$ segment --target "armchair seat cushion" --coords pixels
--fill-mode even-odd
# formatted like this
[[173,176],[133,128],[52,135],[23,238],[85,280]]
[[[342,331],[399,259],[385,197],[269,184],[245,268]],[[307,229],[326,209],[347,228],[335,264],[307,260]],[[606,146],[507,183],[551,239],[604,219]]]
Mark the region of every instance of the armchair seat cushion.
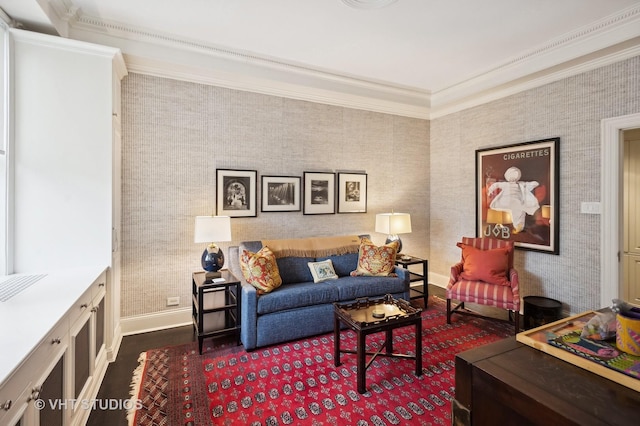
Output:
[[514,294],[511,288],[507,286],[497,285],[480,281],[471,281],[461,279],[454,284],[446,291],[447,299],[453,299],[511,310],[515,309],[519,309],[519,297],[514,299]]

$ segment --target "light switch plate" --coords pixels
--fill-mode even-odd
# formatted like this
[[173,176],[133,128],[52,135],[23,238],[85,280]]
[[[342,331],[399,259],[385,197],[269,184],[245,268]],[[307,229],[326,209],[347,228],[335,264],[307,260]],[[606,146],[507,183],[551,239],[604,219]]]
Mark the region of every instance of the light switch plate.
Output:
[[581,213],[586,214],[601,214],[601,206],[600,202],[582,202],[581,205]]

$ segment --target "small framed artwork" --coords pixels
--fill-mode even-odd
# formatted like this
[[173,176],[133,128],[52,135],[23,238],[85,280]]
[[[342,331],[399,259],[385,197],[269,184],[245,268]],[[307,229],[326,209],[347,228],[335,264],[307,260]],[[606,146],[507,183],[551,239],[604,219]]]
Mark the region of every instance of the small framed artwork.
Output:
[[304,172],[304,205],[303,212],[305,215],[320,214],[335,214],[335,173],[317,172]]
[[367,209],[367,174],[363,173],[338,173],[337,195],[338,197],[338,213],[366,213]]
[[517,248],[559,255],[559,138],[548,139],[479,150],[476,151],[476,235],[512,241]]
[[289,176],[267,176],[263,175],[261,178],[261,201],[262,205],[261,212],[292,212],[301,210],[301,178]]
[[216,169],[216,193],[217,215],[224,215],[232,217],[256,217],[257,170],[244,170]]

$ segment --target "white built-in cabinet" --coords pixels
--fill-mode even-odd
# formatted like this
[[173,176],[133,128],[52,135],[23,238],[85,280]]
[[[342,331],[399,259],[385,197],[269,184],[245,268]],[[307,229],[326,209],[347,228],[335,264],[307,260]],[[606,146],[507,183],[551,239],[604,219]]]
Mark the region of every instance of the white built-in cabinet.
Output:
[[640,129],[624,131],[624,167],[623,180],[624,184],[623,205],[623,221],[624,225],[622,262],[623,268],[623,286],[621,294],[625,300],[636,305],[640,304]]
[[[91,411],[89,404],[94,400],[107,367],[107,350],[105,337],[107,328],[105,304],[106,296],[109,292],[106,270],[101,272],[95,268],[82,268],[51,273],[13,299],[13,305],[5,312],[0,313],[0,318],[8,322],[11,316],[19,320],[18,313],[32,305],[35,309],[30,315],[50,315],[49,319],[59,318],[49,330],[46,321],[34,320],[38,323],[24,324],[16,328],[31,334],[19,340],[12,336],[3,336],[13,340],[14,350],[26,353],[20,360],[10,359],[9,354],[3,354],[3,361],[14,363],[15,369],[2,367],[3,376],[8,372],[0,385],[0,425],[84,425]],[[27,348],[33,341],[37,342],[33,348]],[[47,299],[56,306],[47,306]],[[45,300],[33,301],[40,296]]]
[[[92,411],[80,405],[51,408],[51,401],[90,401],[95,398],[109,362],[114,360],[121,340],[120,321],[120,285],[121,157],[120,81],[127,74],[123,59],[118,49],[19,30],[9,31],[10,43],[10,136],[11,202],[13,210],[9,223],[12,230],[11,247],[13,271],[16,275],[45,274],[44,278],[0,306],[0,342],[13,345],[0,352],[0,425],[83,425]],[[44,409],[35,406],[38,399],[47,402]]]

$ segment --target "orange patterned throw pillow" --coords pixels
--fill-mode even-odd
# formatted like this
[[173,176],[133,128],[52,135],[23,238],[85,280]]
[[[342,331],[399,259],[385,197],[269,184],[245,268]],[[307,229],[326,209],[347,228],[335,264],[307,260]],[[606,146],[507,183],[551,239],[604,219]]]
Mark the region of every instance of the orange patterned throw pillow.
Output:
[[357,269],[351,272],[351,276],[394,276],[393,272],[395,267],[395,259],[399,244],[396,240],[383,246],[378,247],[372,241],[367,238],[362,238],[359,250]]
[[258,294],[268,293],[277,288],[282,284],[282,280],[279,271],[274,253],[266,246],[256,253],[251,252],[243,249],[240,258],[240,264],[243,275],[247,282],[254,286],[258,290]]
[[511,285],[507,277],[508,261],[511,249],[507,247],[483,250],[461,243],[456,244],[462,249],[463,267],[463,271],[460,275],[463,279],[471,281],[482,281],[498,285]]

